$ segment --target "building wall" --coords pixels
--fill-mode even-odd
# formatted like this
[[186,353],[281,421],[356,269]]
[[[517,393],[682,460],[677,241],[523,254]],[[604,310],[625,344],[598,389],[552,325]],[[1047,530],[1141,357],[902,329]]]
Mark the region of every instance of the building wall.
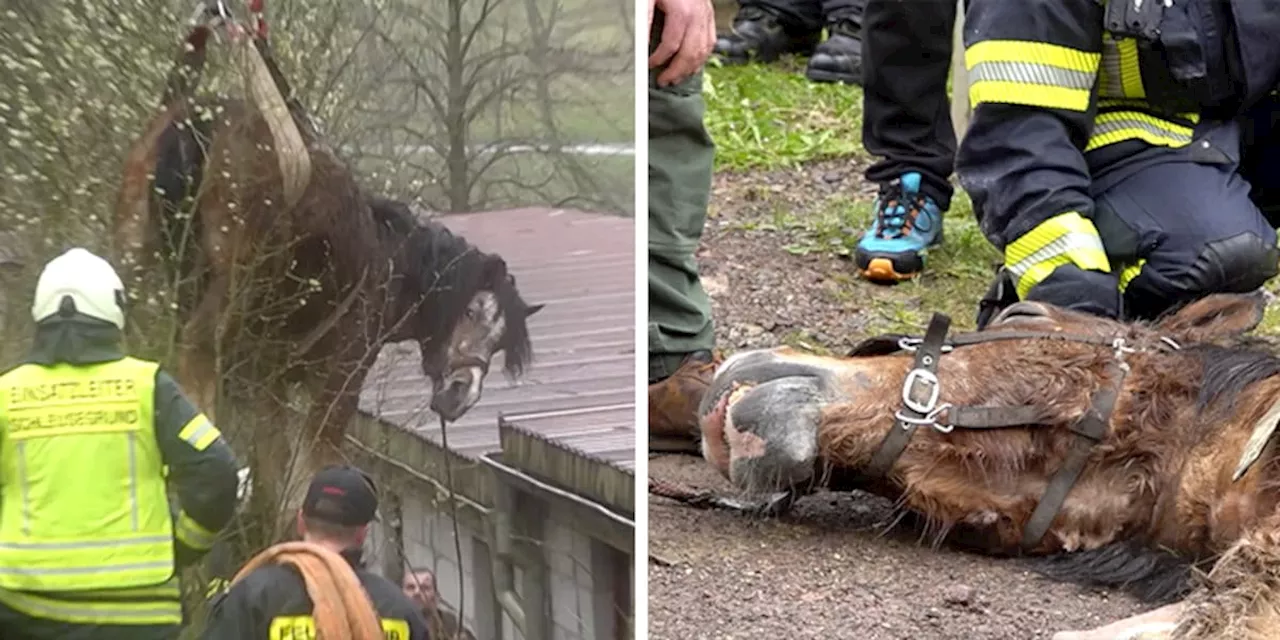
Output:
[[[461,562],[456,551],[453,524],[449,513],[427,503],[420,496],[435,494],[425,491],[421,493],[407,492],[400,496],[404,558],[408,565],[431,569],[436,573],[439,598],[449,608],[458,611],[461,595],[465,592],[464,624],[481,640],[525,640],[496,602],[490,563],[490,552],[483,533],[460,525]],[[613,548],[574,528],[566,514],[547,508],[543,529],[547,566],[547,588],[550,598],[550,640],[613,640],[618,637],[617,609],[615,593],[621,582],[631,581],[630,571],[620,572],[618,564],[631,562]],[[385,547],[392,536],[386,534],[384,522],[373,525],[367,550],[370,567],[382,567],[387,559],[400,555]],[[515,582],[518,595],[524,598],[523,573],[516,567]],[[459,588],[459,574],[464,581]]]
[[[494,615],[492,603],[492,582],[488,572],[488,551],[483,542],[483,533],[459,524],[456,537],[452,519],[448,512],[439,512],[416,495],[402,495],[401,510],[403,545],[403,555],[406,564],[413,567],[432,570],[436,577],[436,587],[440,601],[448,608],[456,612],[461,608],[465,626],[477,634],[478,640],[484,640],[476,624],[477,620],[492,620]],[[376,523],[369,537],[369,565],[382,567],[388,551],[383,547],[391,537],[387,535],[382,523]],[[461,557],[455,539],[461,547]]]

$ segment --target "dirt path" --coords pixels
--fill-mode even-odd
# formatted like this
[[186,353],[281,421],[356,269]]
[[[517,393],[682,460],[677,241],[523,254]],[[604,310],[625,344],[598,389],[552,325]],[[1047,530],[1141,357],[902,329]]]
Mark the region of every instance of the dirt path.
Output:
[[[868,640],[939,639],[973,640],[1049,638],[1056,631],[1094,627],[1146,609],[1126,596],[1051,582],[1027,571],[1021,563],[929,548],[902,527],[882,536],[889,503],[866,495],[821,494],[802,499],[793,513],[781,519],[761,520],[724,512],[693,510],[661,498],[649,498],[649,547],[656,559],[649,564],[649,639],[688,640],[731,638],[831,638]],[[716,309],[718,344],[728,352],[787,343],[838,352],[870,333],[908,324],[915,331],[949,276],[941,275],[934,282],[890,289],[868,285],[854,278],[851,263],[836,256],[844,237],[856,237],[860,215],[840,215],[868,194],[847,191],[859,183],[860,168],[844,163],[825,163],[787,172],[717,177],[713,213],[699,258]],[[728,485],[701,460],[687,456],[651,456],[649,471],[653,477],[727,491]],[[956,325],[972,324],[970,316],[955,314]],[[966,310],[973,302],[960,300],[952,308]]]

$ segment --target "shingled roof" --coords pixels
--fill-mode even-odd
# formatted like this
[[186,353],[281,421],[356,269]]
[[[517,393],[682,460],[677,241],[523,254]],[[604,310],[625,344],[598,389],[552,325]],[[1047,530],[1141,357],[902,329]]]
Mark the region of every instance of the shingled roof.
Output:
[[[529,323],[535,361],[520,384],[514,385],[503,377],[499,360],[493,363],[481,401],[462,419],[448,427],[449,449],[470,460],[488,452],[502,451],[502,442],[523,435],[529,439],[509,455],[536,450],[543,477],[563,467],[564,456],[590,462],[595,471],[579,469],[568,476],[550,479],[565,486],[596,482],[582,475],[603,472],[632,480],[635,451],[635,281],[634,218],[543,208],[442,216],[435,218],[483,249],[504,256],[526,302],[547,304]],[[430,386],[419,370],[418,347],[410,342],[385,347],[369,376],[361,395],[360,412],[441,445],[442,438],[436,416],[429,410]],[[614,482],[609,493],[630,503],[629,492]],[[503,417],[501,440],[498,416]]]

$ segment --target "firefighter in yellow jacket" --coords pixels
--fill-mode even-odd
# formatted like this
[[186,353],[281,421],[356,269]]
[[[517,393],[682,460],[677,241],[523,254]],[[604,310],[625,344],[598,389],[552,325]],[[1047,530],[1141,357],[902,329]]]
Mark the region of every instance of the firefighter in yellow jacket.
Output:
[[[218,431],[184,396],[176,383],[153,363],[124,356],[120,344],[124,322],[122,281],[105,260],[77,247],[50,261],[39,278],[32,310],[37,327],[33,347],[24,362],[0,376],[0,638],[11,640],[73,639],[77,638],[145,640],[176,637],[183,623],[177,570],[203,556],[232,516],[236,505],[237,476],[234,455]],[[176,515],[170,509],[164,468],[180,502]]]
[[957,175],[971,196],[984,234],[1004,253],[1005,280],[993,288],[988,313],[1014,299],[1038,300],[1114,318],[1151,319],[1175,307],[1213,293],[1244,293],[1257,289],[1279,272],[1275,225],[1280,219],[1280,97],[1280,14],[1274,3],[1255,0],[1186,0],[1134,2],[1115,0],[969,0],[964,32],[973,119],[958,152]]

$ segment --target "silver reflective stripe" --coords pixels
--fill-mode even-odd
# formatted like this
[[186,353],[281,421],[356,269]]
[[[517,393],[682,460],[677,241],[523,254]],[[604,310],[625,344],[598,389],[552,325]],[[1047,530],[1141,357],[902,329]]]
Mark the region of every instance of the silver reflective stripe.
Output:
[[55,619],[136,619],[140,617],[168,617],[181,616],[181,604],[177,602],[162,605],[149,603],[145,606],[120,606],[124,603],[95,603],[94,607],[86,607],[74,602],[64,602],[19,592],[0,590],[0,601],[14,608],[40,614]]
[[26,567],[16,567],[0,566],[0,575],[38,576],[53,575],[72,575],[93,574],[125,571],[164,568],[170,567],[171,563],[166,560],[144,563],[135,563],[88,567],[34,569]]
[[1157,126],[1149,122],[1135,118],[1124,118],[1117,120],[1112,120],[1095,123],[1091,138],[1116,132],[1125,129],[1137,129],[1145,131],[1157,137],[1166,139],[1177,144],[1190,144],[1193,135]]
[[1051,86],[1077,90],[1091,90],[1095,79],[1095,74],[1091,72],[1075,71],[1049,65],[1025,62],[990,61],[978,63],[969,71],[971,84],[981,81],[1008,82]]
[[196,447],[198,442],[209,433],[214,428],[211,422],[205,417],[194,431],[183,439],[191,445],[191,446]]
[[130,510],[131,516],[132,530],[136,532],[140,529],[139,520],[138,481],[137,474],[136,451],[136,438],[135,433],[131,432],[127,435],[128,443],[129,489]]
[[102,548],[102,549],[139,544],[154,544],[169,541],[170,537],[158,535],[119,540],[68,542],[0,542],[0,550],[72,550]]
[[1095,249],[1099,251],[1104,251],[1100,238],[1094,234],[1079,232],[1071,232],[1058,237],[1030,255],[1013,265],[1009,265],[1007,269],[1017,277],[1020,278],[1036,265],[1052,258],[1079,249]]
[[29,502],[25,449],[27,440],[20,440],[18,443],[18,449],[17,453],[19,470],[18,470],[20,489],[22,504],[21,508],[22,520],[22,531],[24,535],[31,535],[30,501]]

